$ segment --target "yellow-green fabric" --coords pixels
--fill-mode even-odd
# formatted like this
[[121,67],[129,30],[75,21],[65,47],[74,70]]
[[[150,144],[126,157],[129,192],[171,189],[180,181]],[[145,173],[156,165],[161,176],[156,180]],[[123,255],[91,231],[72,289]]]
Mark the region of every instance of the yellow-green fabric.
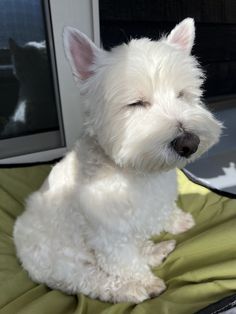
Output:
[[197,223],[196,227],[182,235],[174,236],[165,233],[153,239],[155,240],[176,238],[177,242],[177,248],[162,265],[153,270],[155,274],[164,279],[167,284],[168,288],[161,296],[136,305],[125,303],[114,305],[90,299],[84,295],[70,296],[58,291],[51,290],[43,285],[36,284],[30,280],[26,273],[21,267],[16,257],[12,234],[13,227],[15,218],[24,210],[24,199],[33,191],[37,189],[48,174],[52,166],[48,165],[6,169],[0,169],[0,314],[65,314],[69,313],[84,314],[125,314],[129,313],[136,314],[190,314],[224,297],[236,293],[236,200],[229,199],[215,194],[204,188],[189,181],[183,173],[179,172],[179,206],[185,210],[192,213]]

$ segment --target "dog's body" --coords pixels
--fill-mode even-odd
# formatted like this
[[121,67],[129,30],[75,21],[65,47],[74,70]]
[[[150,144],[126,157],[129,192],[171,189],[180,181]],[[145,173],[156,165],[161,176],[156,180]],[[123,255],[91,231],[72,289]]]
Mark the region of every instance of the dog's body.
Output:
[[159,265],[174,248],[176,243],[172,240],[155,244],[149,240],[152,235],[165,231],[175,234],[186,231],[194,225],[192,216],[177,208],[175,204],[177,196],[177,189],[175,167],[181,167],[201,154],[218,140],[220,132],[220,125],[202,105],[200,99],[201,93],[202,73],[195,60],[190,54],[194,36],[194,27],[192,19],[186,19],[175,28],[168,37],[158,42],[152,42],[147,39],[136,40],[107,52],[98,49],[82,34],[71,28],[65,32],[65,47],[74,75],[81,80],[82,92],[85,96],[86,115],[84,136],[64,159],[54,167],[41,189],[30,196],[27,202],[27,210],[18,218],[14,230],[14,237],[18,255],[24,267],[35,281],[45,283],[50,287],[60,289],[69,293],[81,292],[90,296],[113,302],[125,301],[140,302],[150,297],[160,294],[165,288],[165,283],[151,272],[150,267]]

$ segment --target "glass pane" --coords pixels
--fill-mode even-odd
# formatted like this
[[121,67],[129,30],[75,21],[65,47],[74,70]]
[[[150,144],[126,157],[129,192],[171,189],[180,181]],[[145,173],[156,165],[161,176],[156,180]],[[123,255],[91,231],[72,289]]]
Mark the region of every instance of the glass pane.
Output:
[[39,0],[0,0],[0,93],[1,97],[0,102],[0,139],[3,139],[25,135],[59,130],[59,124],[51,66],[50,56],[48,46],[47,33],[44,13],[43,2]]

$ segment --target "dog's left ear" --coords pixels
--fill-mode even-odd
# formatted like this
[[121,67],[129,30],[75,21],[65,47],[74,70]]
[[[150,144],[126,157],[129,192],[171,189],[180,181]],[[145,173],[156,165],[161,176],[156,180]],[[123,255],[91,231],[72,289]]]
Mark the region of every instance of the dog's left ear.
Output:
[[193,46],[195,36],[195,32],[194,19],[190,18],[186,18],[181,22],[175,26],[175,27],[170,33],[167,38],[167,42],[170,44],[174,45],[189,54],[190,54],[191,50]]
[[84,34],[78,30],[72,27],[65,27],[64,30],[63,35],[65,52],[71,66],[72,70],[75,80],[85,80],[89,78],[93,73],[93,67],[96,61],[96,56],[100,53],[100,49],[96,47],[94,43]]

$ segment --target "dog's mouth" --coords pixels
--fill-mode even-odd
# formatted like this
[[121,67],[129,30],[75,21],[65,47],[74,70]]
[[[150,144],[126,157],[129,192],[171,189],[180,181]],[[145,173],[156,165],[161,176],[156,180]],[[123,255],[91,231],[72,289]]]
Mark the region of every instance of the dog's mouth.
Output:
[[170,144],[171,148],[176,152],[178,156],[183,158],[188,159],[197,151],[200,143],[200,139],[196,134],[189,132],[183,132],[183,133],[174,139]]

